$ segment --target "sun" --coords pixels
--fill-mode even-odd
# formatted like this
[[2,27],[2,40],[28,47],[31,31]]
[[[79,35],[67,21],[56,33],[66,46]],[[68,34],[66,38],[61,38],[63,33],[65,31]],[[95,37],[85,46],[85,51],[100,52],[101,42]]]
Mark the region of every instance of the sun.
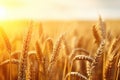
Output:
[[2,6],[0,6],[0,20],[2,20],[6,19],[7,13],[6,8]]

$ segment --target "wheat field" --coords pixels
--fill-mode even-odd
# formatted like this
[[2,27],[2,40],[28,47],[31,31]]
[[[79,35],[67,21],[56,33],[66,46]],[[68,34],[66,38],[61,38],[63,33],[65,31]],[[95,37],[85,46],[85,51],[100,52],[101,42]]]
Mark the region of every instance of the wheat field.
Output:
[[120,27],[120,23],[119,21],[115,21],[105,20],[100,17],[97,21],[55,21],[57,22],[51,21],[21,21],[21,24],[16,21],[7,23],[3,22],[0,23],[0,80],[120,80]]

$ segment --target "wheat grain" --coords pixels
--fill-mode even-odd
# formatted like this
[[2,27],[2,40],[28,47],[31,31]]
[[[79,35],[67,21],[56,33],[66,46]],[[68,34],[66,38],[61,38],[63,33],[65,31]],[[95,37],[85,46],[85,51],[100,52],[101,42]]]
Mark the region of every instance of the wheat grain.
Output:
[[95,24],[92,29],[95,40],[95,44],[96,43],[99,45],[101,41],[101,38],[97,29],[96,28]]

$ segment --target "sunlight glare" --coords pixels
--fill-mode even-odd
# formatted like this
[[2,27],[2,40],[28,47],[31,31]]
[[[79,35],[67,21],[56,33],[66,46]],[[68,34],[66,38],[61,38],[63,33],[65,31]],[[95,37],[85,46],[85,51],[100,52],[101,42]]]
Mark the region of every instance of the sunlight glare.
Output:
[[6,18],[7,14],[6,9],[4,7],[0,6],[0,20],[4,20]]

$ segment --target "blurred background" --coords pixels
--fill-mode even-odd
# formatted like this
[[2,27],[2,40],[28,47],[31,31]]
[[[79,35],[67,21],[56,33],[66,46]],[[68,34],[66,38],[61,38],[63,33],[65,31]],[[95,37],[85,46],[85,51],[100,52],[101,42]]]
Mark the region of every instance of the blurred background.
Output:
[[31,20],[34,20],[34,22],[41,23],[43,27],[50,31],[54,28],[56,31],[57,32],[56,28],[60,27],[61,28],[57,30],[59,31],[63,31],[65,30],[64,27],[67,28],[67,26],[72,28],[80,27],[90,27],[94,24],[95,24],[98,19],[99,15],[103,16],[102,17],[106,22],[108,26],[117,27],[117,28],[119,27],[120,19],[120,0],[0,0],[0,26],[4,27],[7,31],[9,31],[13,32],[16,30],[21,30],[18,28],[23,28],[26,26],[28,26],[28,22]]
[[17,19],[30,19],[47,20],[68,20],[72,19],[76,20],[96,20],[96,19],[100,13],[104,18],[109,19],[119,19],[120,17],[120,0],[33,0],[35,1],[31,0],[0,0],[0,20]]

